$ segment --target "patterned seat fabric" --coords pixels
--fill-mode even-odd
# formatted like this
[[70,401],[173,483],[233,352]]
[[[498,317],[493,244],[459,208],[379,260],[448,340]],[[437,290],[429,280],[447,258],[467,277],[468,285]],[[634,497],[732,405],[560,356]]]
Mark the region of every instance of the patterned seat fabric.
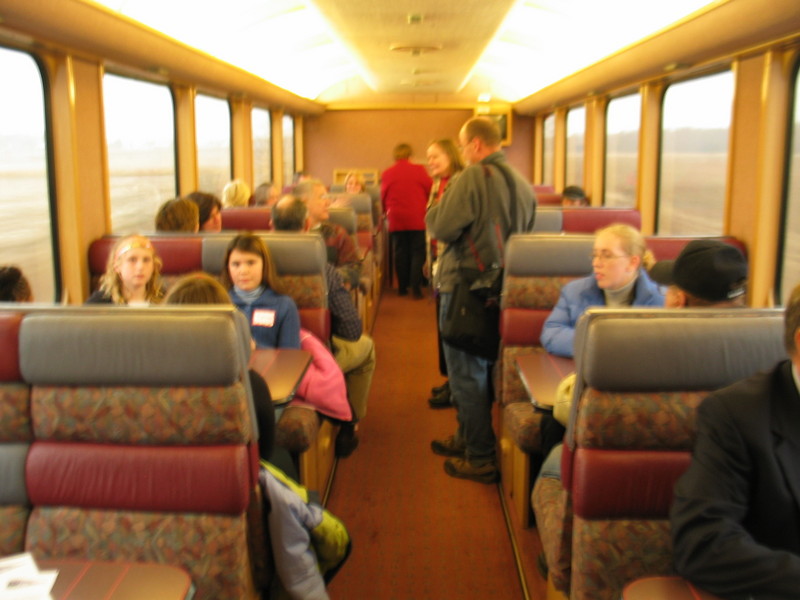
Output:
[[30,386],[22,380],[19,370],[18,349],[18,336],[22,315],[14,312],[2,312],[0,316],[0,556],[18,553],[23,550],[25,528],[30,511],[24,478],[24,467],[28,448],[32,438],[30,415]]

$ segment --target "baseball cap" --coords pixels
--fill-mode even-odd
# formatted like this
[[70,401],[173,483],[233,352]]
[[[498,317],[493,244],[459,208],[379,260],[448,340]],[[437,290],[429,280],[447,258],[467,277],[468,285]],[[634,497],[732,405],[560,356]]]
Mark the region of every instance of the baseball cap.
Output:
[[684,291],[698,298],[711,302],[721,302],[733,299],[745,293],[745,282],[748,272],[747,262],[740,250],[735,247],[717,240],[694,240],[688,243],[676,260],[659,261],[650,269],[649,276],[657,283],[663,285],[675,285]]

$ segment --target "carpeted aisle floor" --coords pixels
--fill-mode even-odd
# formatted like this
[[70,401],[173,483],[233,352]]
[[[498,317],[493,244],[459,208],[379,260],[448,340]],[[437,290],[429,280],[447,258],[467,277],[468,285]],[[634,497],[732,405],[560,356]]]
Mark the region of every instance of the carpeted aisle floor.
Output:
[[453,479],[443,472],[443,459],[430,451],[430,440],[448,435],[455,430],[455,409],[429,410],[426,400],[431,387],[442,382],[437,363],[434,305],[431,300],[414,300],[387,290],[383,296],[374,331],[378,365],[375,373],[367,414],[359,430],[361,445],[351,457],[339,461],[327,507],[346,523],[354,541],[353,554],[329,587],[332,600],[415,600],[434,599],[475,600],[489,598],[516,600],[523,596],[496,486]]

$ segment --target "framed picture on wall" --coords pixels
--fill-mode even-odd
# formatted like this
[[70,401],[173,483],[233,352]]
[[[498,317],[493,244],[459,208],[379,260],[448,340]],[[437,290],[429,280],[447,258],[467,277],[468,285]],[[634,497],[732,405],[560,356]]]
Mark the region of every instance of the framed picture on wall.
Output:
[[497,122],[501,132],[502,146],[507,146],[511,144],[512,138],[512,111],[511,107],[503,108],[488,106],[485,107],[479,107],[475,109],[475,116],[485,116],[491,118]]

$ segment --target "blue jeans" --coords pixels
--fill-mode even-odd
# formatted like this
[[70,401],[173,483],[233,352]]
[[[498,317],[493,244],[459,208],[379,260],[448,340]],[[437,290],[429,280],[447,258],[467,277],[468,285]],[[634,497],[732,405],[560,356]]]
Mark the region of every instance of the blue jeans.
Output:
[[[449,383],[453,401],[457,409],[458,429],[456,436],[466,442],[466,458],[471,461],[482,462],[488,460],[494,461],[496,456],[496,440],[492,426],[491,399],[489,383],[492,362],[457,349],[444,342],[442,344],[447,368]],[[440,330],[444,320],[452,297],[452,293],[442,293],[440,297],[439,318]]]

